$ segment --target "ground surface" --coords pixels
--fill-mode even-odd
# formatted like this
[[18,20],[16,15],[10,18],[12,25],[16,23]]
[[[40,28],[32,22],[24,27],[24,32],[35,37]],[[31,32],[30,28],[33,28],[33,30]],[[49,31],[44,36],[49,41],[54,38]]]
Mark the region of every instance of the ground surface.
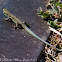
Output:
[[36,15],[35,9],[36,9],[41,6],[43,8],[45,8],[45,2],[42,0],[0,0],[0,56],[1,60],[2,60],[6,61],[2,58],[7,58],[9,62],[10,60],[14,62],[14,61],[18,61],[20,60],[21,62],[25,61],[25,62],[29,61],[28,62],[32,61],[30,62],[35,62],[39,56],[41,51],[43,50],[44,44],[32,36],[23,29],[22,31],[22,29],[18,30],[16,30],[18,29],[14,30],[14,24],[11,22],[7,21],[3,21],[2,18],[5,17],[2,12],[3,7],[4,8],[7,8],[10,12],[16,16],[21,20],[22,18],[22,20],[28,22],[26,23],[30,24],[30,29],[44,40],[47,40],[47,38],[49,34],[47,23],[47,22],[43,20],[39,17]]

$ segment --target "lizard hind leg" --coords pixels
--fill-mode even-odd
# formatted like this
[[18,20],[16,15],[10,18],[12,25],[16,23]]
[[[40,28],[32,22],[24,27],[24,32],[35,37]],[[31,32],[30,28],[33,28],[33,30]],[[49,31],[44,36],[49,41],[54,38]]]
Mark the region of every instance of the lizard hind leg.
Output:
[[25,29],[20,25],[22,24],[18,24],[18,28],[21,29]]
[[13,27],[16,29],[25,29],[20,25],[22,24],[15,23],[17,24]]

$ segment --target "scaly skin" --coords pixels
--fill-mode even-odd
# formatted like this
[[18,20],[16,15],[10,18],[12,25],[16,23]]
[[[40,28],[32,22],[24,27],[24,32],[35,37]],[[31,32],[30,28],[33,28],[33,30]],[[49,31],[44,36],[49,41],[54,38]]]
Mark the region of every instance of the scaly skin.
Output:
[[7,20],[8,18],[12,19],[12,20],[16,25],[17,28],[19,23],[29,34],[30,34],[42,42],[54,48],[59,51],[62,51],[62,49],[59,49],[54,46],[43,40],[38,36],[29,29],[24,23],[15,16],[8,11],[7,9],[3,9],[3,13],[6,14],[4,15],[8,17]]

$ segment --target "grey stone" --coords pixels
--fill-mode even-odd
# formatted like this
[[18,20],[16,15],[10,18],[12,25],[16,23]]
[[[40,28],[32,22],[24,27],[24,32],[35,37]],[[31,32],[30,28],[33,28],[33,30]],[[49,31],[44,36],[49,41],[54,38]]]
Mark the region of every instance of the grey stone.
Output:
[[44,43],[43,43],[37,39],[32,36],[23,29],[18,29],[20,30],[14,29],[14,23],[13,23],[9,21],[5,21],[1,19],[4,17],[5,17],[3,13],[2,14],[3,8],[7,8],[10,12],[16,16],[21,20],[21,19],[26,22],[26,23],[30,25],[30,29],[36,34],[42,38],[42,39],[46,41],[48,37],[50,32],[48,31],[48,27],[47,22],[43,20],[39,17],[37,15],[35,11],[38,7],[43,7],[41,8],[45,9],[45,4],[44,0],[0,0],[0,10],[1,8],[0,15],[0,57],[2,61],[6,61],[2,58],[6,58],[8,61],[12,60],[14,62],[16,61],[25,62],[23,61],[28,62],[33,62],[37,61],[38,57],[40,57],[40,53],[42,52],[44,47]]

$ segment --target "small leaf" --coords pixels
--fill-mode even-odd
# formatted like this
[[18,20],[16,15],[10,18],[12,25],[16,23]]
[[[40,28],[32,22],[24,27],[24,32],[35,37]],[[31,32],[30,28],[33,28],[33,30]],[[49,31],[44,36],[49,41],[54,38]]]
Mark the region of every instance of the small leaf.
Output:
[[62,7],[62,4],[59,6]]
[[59,19],[55,19],[54,22],[54,24],[57,24],[57,20]]
[[49,20],[48,21],[51,26],[53,23],[53,21]]
[[61,10],[62,8],[62,7],[60,8]]
[[55,1],[51,1],[49,2],[53,4],[54,2]]
[[62,3],[61,2],[57,2],[55,5],[55,6],[59,6],[62,7]]
[[42,11],[41,10],[40,15],[43,15],[44,13],[44,11]]
[[50,25],[50,27],[55,28],[56,29],[61,27],[57,25],[53,22],[54,21],[49,20],[48,21]]

